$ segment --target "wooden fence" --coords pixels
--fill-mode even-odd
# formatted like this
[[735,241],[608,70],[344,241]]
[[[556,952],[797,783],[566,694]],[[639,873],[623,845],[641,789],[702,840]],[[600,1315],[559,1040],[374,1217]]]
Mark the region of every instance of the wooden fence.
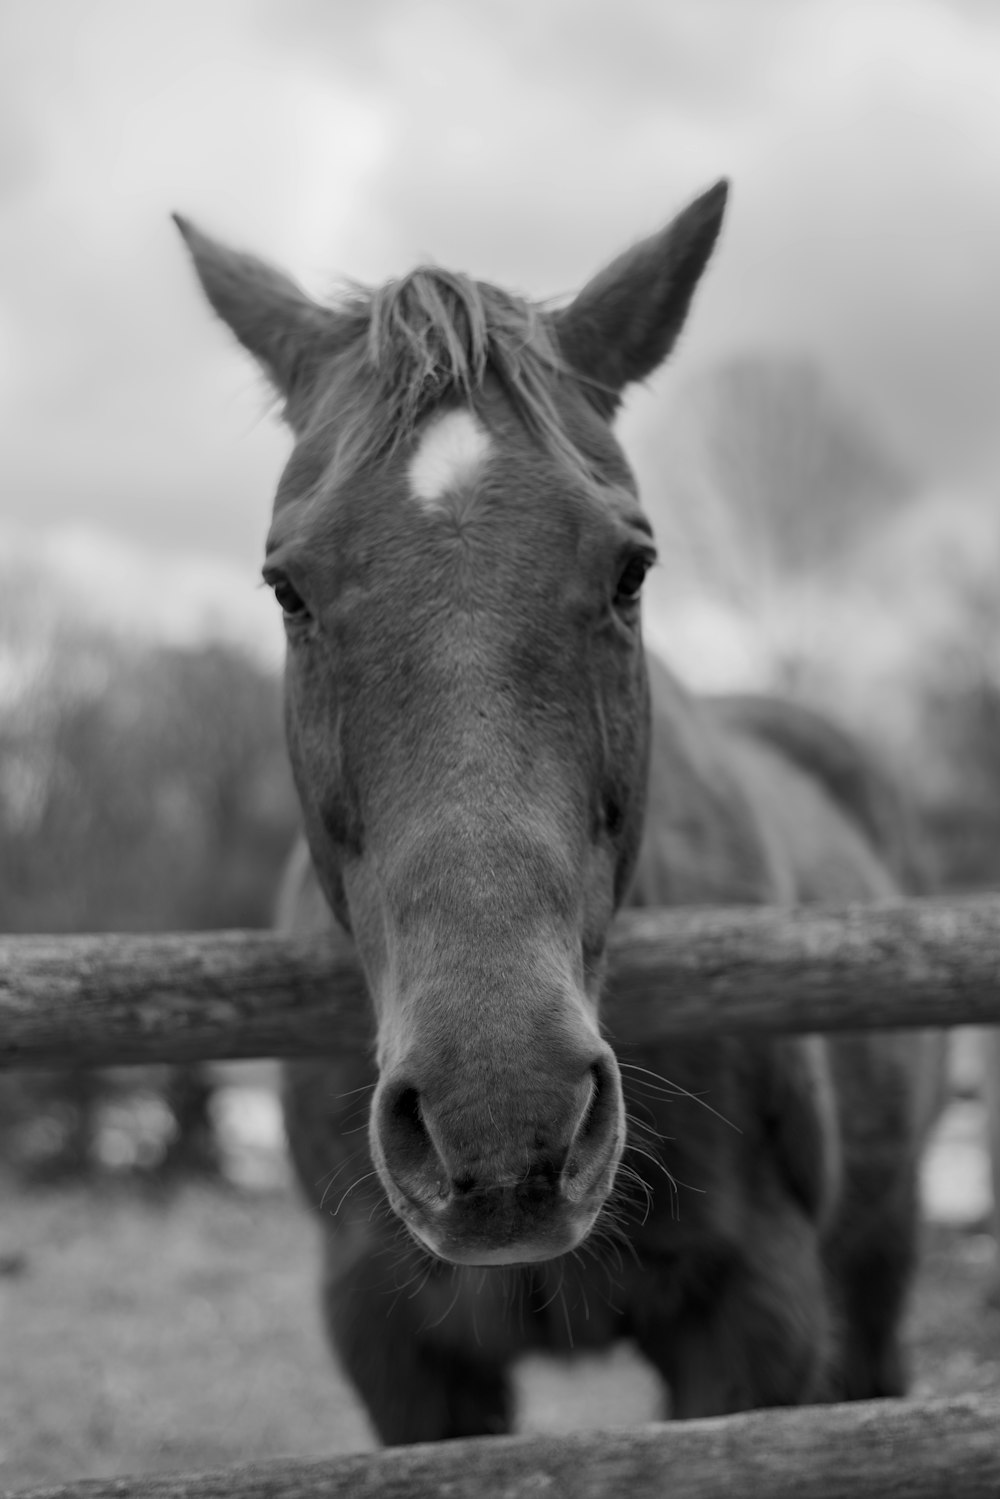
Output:
[[[767,1412],[618,1431],[472,1440],[301,1463],[285,1461],[206,1474],[91,1481],[31,1492],[33,1499],[102,1499],[106,1496],[299,1499],[306,1495],[378,1499],[481,1499],[500,1494],[506,1499],[586,1499],[622,1494],[693,1499],[732,1494],[821,1499],[861,1495],[1000,1499],[1000,1397],[996,1394],[932,1402],[888,1402]],[[1000,1024],[1000,900],[981,897],[960,902],[913,901],[890,907],[710,910],[628,913],[617,922],[609,956],[614,1002],[603,1015],[610,1037],[621,1047],[671,1035]],[[0,1067],[57,1067],[311,1054],[367,1045],[371,1033],[361,977],[344,943],[335,937],[290,937],[256,933],[212,933],[163,937],[0,937]]]

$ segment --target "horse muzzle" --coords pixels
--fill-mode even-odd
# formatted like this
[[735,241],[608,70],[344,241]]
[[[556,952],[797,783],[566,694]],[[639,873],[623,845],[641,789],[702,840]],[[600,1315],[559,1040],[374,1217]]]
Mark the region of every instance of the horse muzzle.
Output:
[[610,1192],[625,1143],[624,1111],[618,1067],[609,1047],[597,1041],[595,1053],[563,1075],[520,1079],[520,1086],[477,1086],[473,1077],[459,1090],[420,1082],[413,1068],[401,1067],[375,1090],[370,1133],[373,1160],[392,1208],[422,1246],[443,1260],[464,1265],[512,1265],[543,1261],[571,1251],[586,1239]]

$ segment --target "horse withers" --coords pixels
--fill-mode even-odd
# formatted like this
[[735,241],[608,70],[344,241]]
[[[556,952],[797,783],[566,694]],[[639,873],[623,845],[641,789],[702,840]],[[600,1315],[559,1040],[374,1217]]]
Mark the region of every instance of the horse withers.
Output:
[[373,1056],[324,1057],[286,1068],[286,1120],[294,1164],[324,1228],[326,1313],[333,1343],[387,1443],[507,1430],[510,1362],[528,1348],[568,1351],[631,1337],[666,1380],[674,1414],[697,1415],[805,1400],[898,1393],[904,1386],[897,1328],[914,1256],[918,1040],[895,1038],[688,1041],[617,1059],[598,1024],[608,930],[620,905],[878,899],[898,892],[892,817],[872,817],[883,791],[860,751],[813,716],[776,702],[697,700],[642,649],[639,599],[655,543],[612,423],[625,388],[658,367],[674,345],[721,226],[727,187],[718,183],[656,235],[620,256],[559,311],[433,266],[322,307],[277,271],[180,223],[208,299],[281,393],[295,446],[278,487],[264,568],[286,623],[286,733],[308,841],[286,883],[284,924],[302,929],[334,923],[353,941],[371,996]]

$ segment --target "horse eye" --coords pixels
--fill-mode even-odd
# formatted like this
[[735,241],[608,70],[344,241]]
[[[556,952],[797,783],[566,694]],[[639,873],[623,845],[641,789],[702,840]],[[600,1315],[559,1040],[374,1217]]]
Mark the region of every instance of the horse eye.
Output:
[[616,605],[627,605],[638,601],[645,578],[651,564],[651,558],[637,554],[630,558],[619,577],[615,598]]
[[615,799],[608,797],[604,804],[604,821],[607,832],[613,837],[619,836],[624,826],[624,814],[620,805]]
[[277,577],[272,585],[273,593],[285,616],[289,618],[302,618],[307,612],[306,605],[291,583],[286,578]]

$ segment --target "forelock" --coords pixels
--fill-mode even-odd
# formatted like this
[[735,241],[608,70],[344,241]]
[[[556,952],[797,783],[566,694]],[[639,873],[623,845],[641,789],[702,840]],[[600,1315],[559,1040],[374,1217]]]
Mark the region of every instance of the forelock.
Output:
[[553,454],[589,479],[589,467],[565,431],[555,394],[560,380],[570,374],[562,360],[549,320],[541,307],[493,285],[433,266],[424,266],[378,288],[350,287],[337,301],[345,336],[342,352],[336,356],[331,389],[318,403],[314,423],[333,430],[340,468],[355,469],[408,443],[424,417],[443,402],[475,407],[488,375],[496,379],[523,424]]

